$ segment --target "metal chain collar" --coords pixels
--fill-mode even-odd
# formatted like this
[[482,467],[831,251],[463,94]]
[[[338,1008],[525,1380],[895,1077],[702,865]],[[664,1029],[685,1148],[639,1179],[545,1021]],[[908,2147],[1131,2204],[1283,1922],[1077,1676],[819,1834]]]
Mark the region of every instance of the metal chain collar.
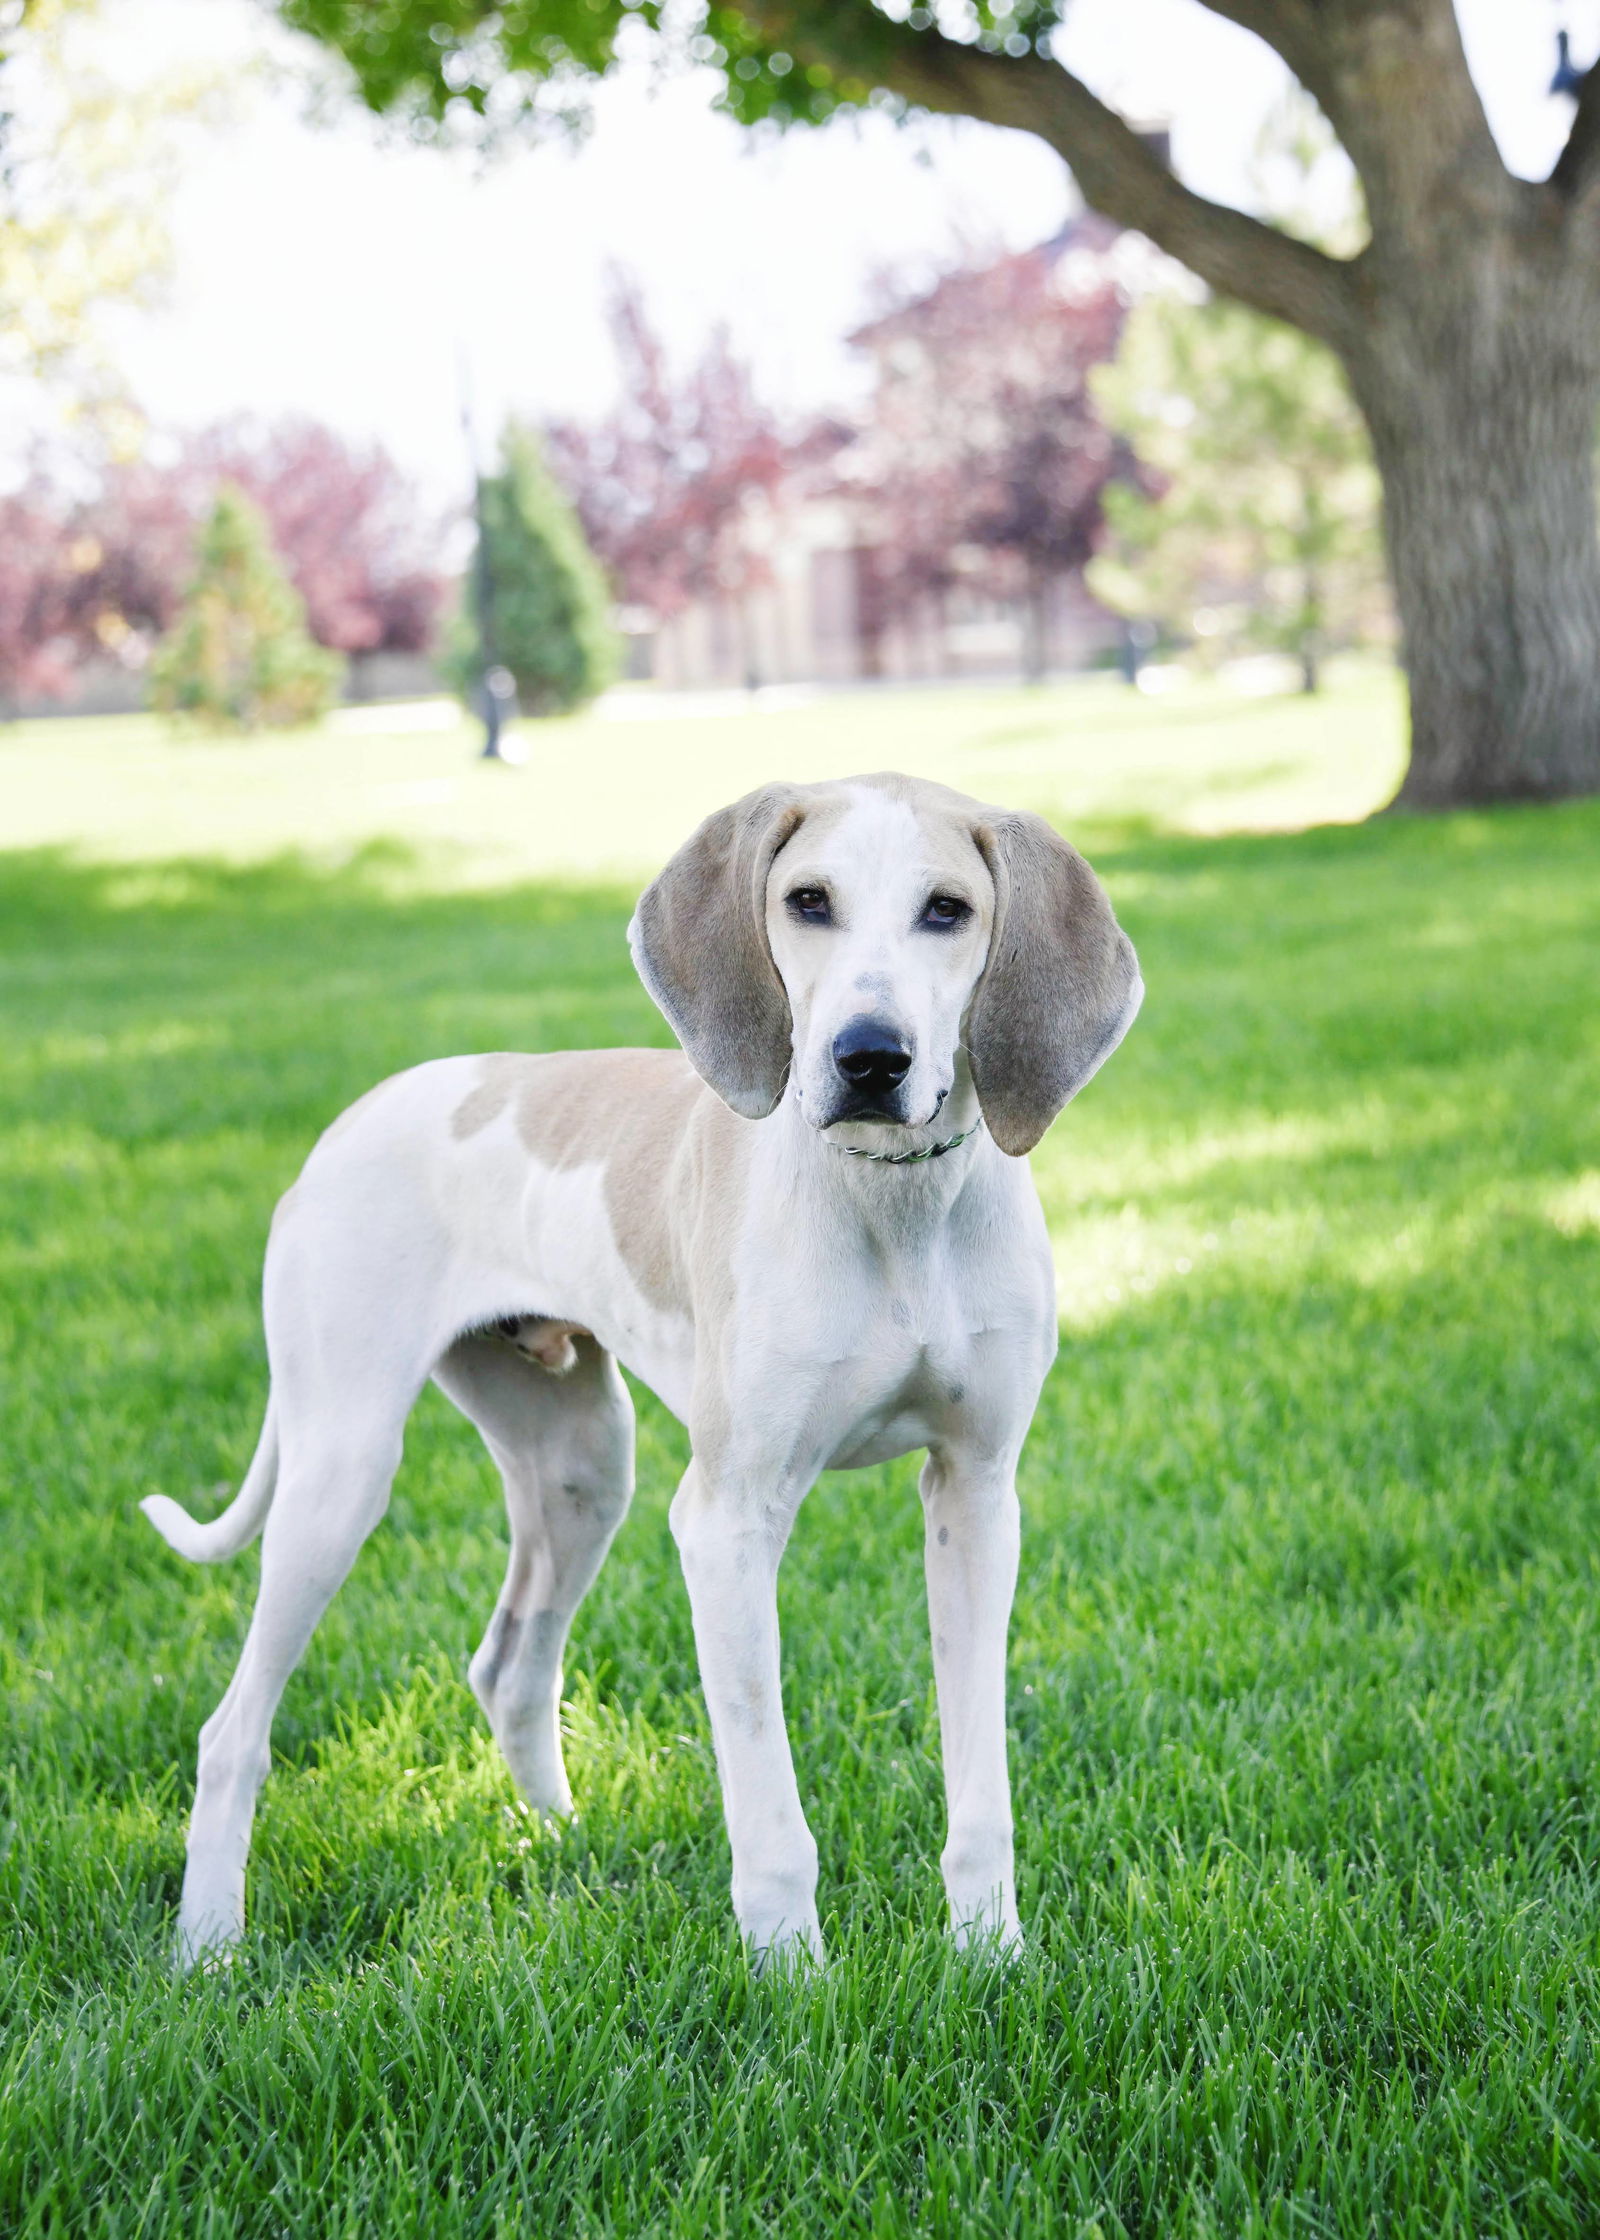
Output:
[[982,1117],[968,1130],[922,1149],[896,1153],[836,1143],[830,1146],[846,1155],[879,1163],[896,1164],[920,1163],[937,1158],[955,1149],[978,1133],[983,1125]]

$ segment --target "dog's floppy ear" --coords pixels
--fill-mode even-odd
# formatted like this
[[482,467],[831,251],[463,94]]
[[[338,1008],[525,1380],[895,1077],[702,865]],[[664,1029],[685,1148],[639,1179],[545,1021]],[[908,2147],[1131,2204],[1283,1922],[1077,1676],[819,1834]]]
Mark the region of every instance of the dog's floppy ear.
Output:
[[973,1078],[986,1123],[1001,1150],[1018,1157],[1037,1144],[1056,1115],[1116,1048],[1136,1014],[1144,991],[1133,947],[1116,922],[1108,897],[1086,861],[1041,818],[1027,813],[995,813],[972,831],[995,883],[995,915],[988,960],[970,1006],[966,1036]]
[[734,1111],[751,1120],[768,1116],[782,1096],[791,1057],[792,1019],[788,998],[773,960],[765,928],[767,878],[774,858],[805,817],[798,788],[769,784],[705,820],[641,897],[629,929],[630,946],[641,978],[701,1077]]

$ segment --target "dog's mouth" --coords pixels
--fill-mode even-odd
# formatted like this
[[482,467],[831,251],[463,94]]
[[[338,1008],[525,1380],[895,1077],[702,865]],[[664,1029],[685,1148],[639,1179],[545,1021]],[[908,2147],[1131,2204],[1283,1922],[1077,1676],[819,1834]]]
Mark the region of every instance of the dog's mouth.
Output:
[[842,1124],[861,1123],[903,1128],[912,1124],[905,1113],[898,1109],[895,1102],[861,1097],[847,1097],[839,1100],[819,1124],[825,1129]]
[[[905,1131],[928,1127],[937,1119],[950,1093],[948,1085],[938,1090],[927,1112],[912,1114],[903,1109],[903,1094],[897,1090],[886,1097],[876,1097],[847,1091],[836,1096],[819,1116],[811,1111],[805,1114],[811,1125],[821,1132],[843,1125],[868,1125]],[[802,1108],[806,1101],[802,1092]]]

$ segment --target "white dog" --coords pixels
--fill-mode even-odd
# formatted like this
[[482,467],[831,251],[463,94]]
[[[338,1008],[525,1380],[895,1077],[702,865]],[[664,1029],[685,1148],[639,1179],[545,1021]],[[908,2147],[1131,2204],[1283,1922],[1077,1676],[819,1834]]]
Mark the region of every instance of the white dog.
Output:
[[769,785],[706,820],[642,897],[629,933],[638,970],[684,1048],[435,1060],[384,1082],[332,1124],[276,1212],[263,1283],[272,1390],[257,1453],[233,1506],[203,1526],[164,1496],[143,1505],[172,1547],[198,1561],[233,1555],[266,1523],[258,1603],[232,1684],[203,1730],[178,1933],[186,1960],[240,1937],[253,1809],[285,1680],[386,1504],[408,1413],[430,1375],[478,1427],[503,1476],[511,1529],[510,1568],[470,1678],[517,1781],[537,1808],[571,1809],[558,1731],[564,1642],[632,1493],[632,1413],[620,1361],[688,1425],[694,1456],[672,1506],[726,1810],[736,1919],[757,1955],[819,1946],[815,1849],[798,1793],[781,1705],[775,1575],[798,1506],[818,1475],[924,1450],[925,1561],[949,1811],[943,1870],[955,1935],[1017,1941],[1004,1694],[1006,1637],[1019,1551],[1015,1466],[1057,1338],[1047,1230],[1023,1155],[1119,1042],[1143,995],[1135,956],[1089,866],[1042,821],[891,774],[816,786]]

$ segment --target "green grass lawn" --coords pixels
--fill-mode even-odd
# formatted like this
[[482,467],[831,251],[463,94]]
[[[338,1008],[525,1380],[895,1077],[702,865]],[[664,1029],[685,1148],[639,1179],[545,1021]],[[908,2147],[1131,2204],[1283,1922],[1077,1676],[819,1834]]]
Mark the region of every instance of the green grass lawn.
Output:
[[[1331,805],[1341,721],[1372,798],[1393,712],[1382,682],[1359,679],[1323,710],[972,694],[866,697],[690,728],[589,724],[554,787],[566,831],[623,830],[617,862],[660,852],[707,803],[780,771],[907,764],[1086,819],[1150,990],[1134,1035],[1034,1157],[1059,1253],[1064,1344],[1023,1463],[1024,1554],[1011,1657],[1023,1961],[994,1973],[953,1960],[941,1933],[940,1787],[912,1464],[825,1479],[803,1511],[783,1574],[787,1690],[800,1779],[821,1847],[829,1968],[794,1982],[753,1980],[729,1923],[725,1837],[666,1512],[685,1442],[642,1395],[639,1499],[574,1633],[567,1721],[578,1821],[552,1833],[521,1811],[464,1683],[504,1562],[498,1488],[474,1436],[435,1394],[417,1410],[393,1506],[287,1692],[257,1826],[248,1958],[225,1976],[176,1981],[166,1965],[197,1729],[233,1669],[256,1562],[185,1567],[134,1511],[153,1489],[209,1505],[249,1459],[266,1386],[256,1296],[267,1214],[322,1124],[381,1073],[444,1051],[665,1040],[625,957],[626,887],[578,879],[608,848],[537,837],[546,771],[461,773],[460,739],[391,742],[408,784],[488,785],[440,829],[395,808],[366,738],[322,740],[331,810],[260,747],[170,748],[136,724],[19,731],[0,755],[0,860],[0,1681],[5,1699],[0,2230],[33,2235],[791,2234],[1590,2234],[1600,2227],[1600,807],[1205,836]],[[106,807],[144,786],[145,825],[125,834]]]

